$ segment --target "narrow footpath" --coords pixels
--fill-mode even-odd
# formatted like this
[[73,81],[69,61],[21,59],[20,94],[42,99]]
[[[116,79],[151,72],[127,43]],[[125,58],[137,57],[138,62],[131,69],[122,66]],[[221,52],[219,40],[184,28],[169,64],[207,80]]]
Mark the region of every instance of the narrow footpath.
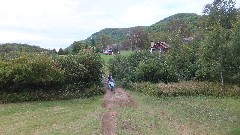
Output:
[[110,91],[109,89],[105,88],[105,94],[103,98],[102,105],[103,108],[105,108],[106,112],[103,113],[101,117],[102,129],[101,134],[104,135],[116,135],[117,121],[116,123],[117,115],[118,115],[114,108],[129,107],[135,107],[136,105],[136,104],[125,90],[121,88],[115,88],[114,91]]

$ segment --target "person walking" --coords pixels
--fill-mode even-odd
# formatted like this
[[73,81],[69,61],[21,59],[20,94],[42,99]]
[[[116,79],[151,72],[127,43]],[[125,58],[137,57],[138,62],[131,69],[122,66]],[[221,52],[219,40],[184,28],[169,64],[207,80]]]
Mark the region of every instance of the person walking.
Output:
[[115,83],[113,78],[110,74],[108,77],[108,84],[111,92],[112,91],[113,91]]

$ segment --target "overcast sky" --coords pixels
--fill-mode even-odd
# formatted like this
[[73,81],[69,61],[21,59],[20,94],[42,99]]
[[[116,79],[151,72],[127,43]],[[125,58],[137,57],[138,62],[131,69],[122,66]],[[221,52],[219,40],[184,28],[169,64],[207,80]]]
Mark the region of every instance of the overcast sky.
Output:
[[[149,26],[171,15],[178,13],[196,13],[202,16],[202,10],[205,4],[212,3],[213,0],[0,0],[0,43],[26,43],[32,45],[36,45],[45,48],[56,49],[68,47],[74,41],[84,40],[92,34],[106,28],[126,28],[136,26]],[[238,1],[236,7],[238,7],[239,2]]]

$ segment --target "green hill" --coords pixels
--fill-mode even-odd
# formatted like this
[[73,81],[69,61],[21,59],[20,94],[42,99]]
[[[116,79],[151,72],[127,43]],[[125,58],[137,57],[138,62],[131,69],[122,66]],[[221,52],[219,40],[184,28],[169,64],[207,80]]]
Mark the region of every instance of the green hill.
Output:
[[[177,28],[178,27],[184,26],[187,31],[186,36],[190,36],[194,35],[193,33],[200,31],[199,26],[199,21],[201,18],[201,16],[194,13],[180,13],[173,15],[163,19],[156,23],[149,26],[139,26],[127,28],[107,28],[100,30],[100,31],[93,34],[85,40],[78,41],[78,42],[83,42],[81,43],[91,45],[91,39],[93,39],[96,45],[97,44],[103,44],[103,42],[106,44],[130,44],[128,43],[127,42],[127,35],[133,33],[137,31],[140,33],[145,33],[145,35],[149,33],[153,34],[156,33],[164,33],[173,31],[174,24]],[[73,44],[66,48],[66,50],[71,50]],[[149,39],[144,39],[143,38],[144,42],[149,41]],[[148,36],[141,36],[146,38]]]
[[168,25],[172,22],[177,21],[186,23],[191,29],[192,31],[196,31],[198,27],[198,21],[201,17],[201,16],[194,13],[180,13],[173,15],[166,18],[148,27],[148,31],[151,32],[163,32],[168,31],[168,26],[166,25]]
[[128,28],[106,28],[100,31],[93,34],[85,40],[83,41],[88,42],[90,42],[91,38],[93,38],[97,41],[95,42],[99,42],[100,38],[100,34],[104,34],[111,37],[114,42],[117,43],[121,42],[125,39],[127,34],[134,29],[139,28],[148,31],[149,33],[154,32],[163,32],[168,31],[168,29],[167,25],[172,22],[177,20],[180,21],[185,22],[191,30],[193,32],[197,30],[198,26],[198,21],[201,17],[201,16],[194,13],[180,13],[173,15],[163,19],[156,23],[152,25],[148,26],[139,26]]
[[39,46],[30,45],[26,44],[10,43],[6,43],[4,44],[0,44],[0,51],[1,53],[5,53],[6,54],[14,51],[21,52],[27,52],[31,53],[36,52],[44,52],[51,53],[53,50],[44,49],[39,47]]
[[95,42],[99,42],[100,40],[100,35],[103,34],[112,38],[113,42],[117,43],[121,42],[126,38],[127,34],[133,30],[138,28],[141,29],[147,29],[147,26],[135,26],[137,27],[123,28],[106,28],[102,30],[100,30],[100,31],[93,34],[85,40],[87,42],[91,40],[91,38],[93,38],[97,41]]

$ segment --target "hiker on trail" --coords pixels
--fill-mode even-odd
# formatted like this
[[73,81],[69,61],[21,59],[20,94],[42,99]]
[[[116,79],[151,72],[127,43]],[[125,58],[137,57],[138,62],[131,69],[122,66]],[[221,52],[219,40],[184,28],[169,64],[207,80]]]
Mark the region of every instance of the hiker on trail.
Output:
[[109,75],[108,78],[108,84],[111,91],[113,91],[113,90],[115,83],[111,75]]

